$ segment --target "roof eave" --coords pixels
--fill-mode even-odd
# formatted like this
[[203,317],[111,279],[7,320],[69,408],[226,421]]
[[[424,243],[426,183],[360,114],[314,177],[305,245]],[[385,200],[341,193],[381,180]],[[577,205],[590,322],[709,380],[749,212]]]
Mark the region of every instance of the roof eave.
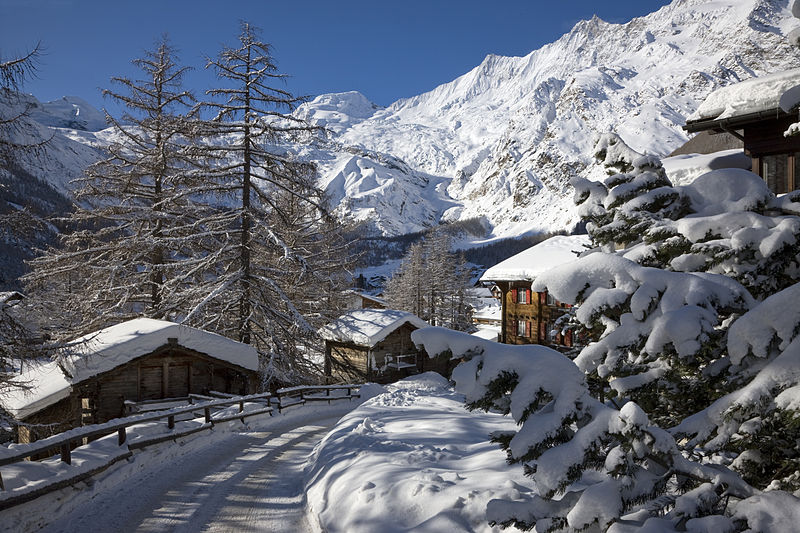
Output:
[[766,110],[728,117],[722,119],[714,118],[707,118],[689,121],[682,128],[689,133],[713,130],[718,133],[722,133],[732,129],[736,129],[748,124],[760,121],[767,118],[773,118],[778,119],[790,116],[790,113],[786,113],[781,108],[777,107]]

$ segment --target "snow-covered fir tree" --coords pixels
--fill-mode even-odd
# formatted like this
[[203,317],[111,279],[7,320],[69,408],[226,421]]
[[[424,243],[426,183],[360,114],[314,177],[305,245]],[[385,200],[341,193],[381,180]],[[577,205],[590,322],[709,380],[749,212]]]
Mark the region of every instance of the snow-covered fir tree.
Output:
[[[726,531],[745,530],[753,518],[749,511],[766,500],[774,507],[797,500],[786,492],[760,493],[725,466],[700,462],[687,455],[668,432],[651,423],[643,409],[630,400],[618,408],[601,403],[590,395],[584,375],[567,357],[547,347],[503,345],[440,328],[427,328],[415,331],[411,338],[429,354],[449,353],[464,360],[453,372],[457,390],[464,394],[468,408],[500,411],[513,417],[520,427],[517,431],[495,434],[491,437],[507,451],[509,462],[522,464],[533,481],[536,494],[516,501],[493,500],[488,503],[487,518],[492,523],[543,532],[558,531]],[[786,518],[793,510],[785,509]]]
[[[776,199],[759,177],[747,171],[731,169],[713,171],[680,188],[661,178],[655,187],[652,169],[661,166],[626,149],[619,138],[602,139],[600,147],[612,145],[616,152],[598,150],[612,165],[627,156],[630,173],[610,177],[605,184],[576,180],[576,200],[589,222],[588,231],[605,250],[538,278],[535,288],[545,288],[561,300],[580,305],[575,318],[597,336],[574,360],[582,370],[608,380],[615,394],[636,400],[662,427],[674,427],[675,434],[690,437],[691,450],[729,462],[754,486],[797,489],[800,463],[790,444],[797,433],[798,407],[792,400],[800,366],[793,361],[791,348],[798,322],[789,303],[797,291],[800,257],[798,196],[792,193]],[[628,243],[624,249],[613,250],[621,242]]]

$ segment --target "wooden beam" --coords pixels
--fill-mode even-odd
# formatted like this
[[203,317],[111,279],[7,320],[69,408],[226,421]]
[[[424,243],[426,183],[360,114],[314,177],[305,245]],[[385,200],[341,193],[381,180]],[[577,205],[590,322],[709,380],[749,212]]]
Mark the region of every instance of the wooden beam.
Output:
[[161,398],[165,398],[168,397],[169,372],[169,362],[165,360],[162,363],[162,391]]

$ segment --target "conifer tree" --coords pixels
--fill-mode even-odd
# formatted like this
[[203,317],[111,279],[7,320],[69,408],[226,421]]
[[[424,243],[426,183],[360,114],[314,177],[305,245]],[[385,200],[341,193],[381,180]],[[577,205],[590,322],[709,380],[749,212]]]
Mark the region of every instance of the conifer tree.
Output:
[[127,110],[119,119],[106,114],[115,134],[104,159],[89,167],[84,177],[77,181],[76,208],[65,222],[73,231],[63,234],[61,247],[52,249],[32,262],[33,272],[25,278],[31,292],[45,295],[50,307],[48,316],[56,321],[68,338],[129,318],[143,315],[155,318],[174,318],[183,312],[180,290],[185,283],[182,278],[191,267],[183,264],[195,253],[190,245],[195,236],[198,213],[203,211],[191,194],[196,178],[186,113],[193,101],[193,96],[180,85],[187,68],[178,65],[167,38],[163,37],[144,57],[131,61],[144,76],[140,81],[117,76],[111,80],[122,90],[106,89],[104,95],[124,105]]
[[28,125],[26,120],[32,108],[32,103],[22,101],[19,97],[19,91],[26,80],[35,74],[42,51],[41,43],[37,43],[34,47],[24,54],[19,56],[5,59],[0,54],[0,169],[9,165],[23,153],[36,153],[46,146],[48,140],[32,143],[25,138],[24,131]]
[[206,194],[216,197],[217,213],[203,222],[212,244],[206,256],[198,259],[197,271],[202,274],[192,289],[193,304],[184,320],[188,323],[212,330],[246,343],[254,344],[262,355],[266,381],[302,379],[308,364],[298,345],[304,339],[310,339],[320,324],[315,323],[325,298],[318,299],[342,278],[332,273],[336,266],[345,269],[346,253],[333,260],[333,256],[347,248],[327,208],[327,199],[315,184],[316,173],[314,165],[299,160],[291,151],[290,142],[303,140],[313,128],[289,114],[302,100],[281,87],[286,75],[278,72],[269,44],[260,40],[257,29],[243,21],[236,48],[224,47],[217,58],[208,58],[207,67],[215,71],[224,86],[206,91],[211,100],[198,105],[205,118],[199,125],[205,141],[200,148],[207,165]]
[[395,273],[386,285],[386,298],[392,307],[413,313],[434,325],[443,326],[458,330],[468,330],[472,328],[471,317],[471,309],[467,302],[467,291],[470,286],[471,273],[463,256],[450,251],[451,239],[444,231],[438,230],[425,237],[422,242],[412,245]]
[[522,501],[491,500],[487,505],[487,517],[490,523],[540,531],[604,531],[616,523],[636,529],[649,527],[659,531],[691,530],[709,520],[722,530],[734,531],[734,521],[727,506],[729,499],[745,500],[757,492],[733,472],[721,466],[703,464],[686,458],[670,434],[651,423],[643,410],[635,402],[627,402],[618,409],[606,405],[591,397],[582,372],[565,356],[547,347],[534,345],[523,346],[503,345],[439,328],[426,328],[413,332],[412,339],[432,356],[449,351],[453,357],[467,359],[452,372],[457,391],[464,393],[468,409],[492,410],[512,416],[519,426],[519,430],[494,434],[491,438],[507,451],[509,463],[522,464],[535,485],[535,495]]

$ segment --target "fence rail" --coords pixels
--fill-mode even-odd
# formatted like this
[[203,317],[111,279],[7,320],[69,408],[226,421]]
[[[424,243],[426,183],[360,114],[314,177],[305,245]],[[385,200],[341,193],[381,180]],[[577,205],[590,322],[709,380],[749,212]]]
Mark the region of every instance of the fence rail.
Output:
[[[122,458],[130,457],[133,450],[174,439],[212,428],[214,424],[240,419],[244,423],[246,417],[271,413],[275,407],[280,412],[288,407],[304,404],[308,401],[329,401],[358,398],[360,385],[347,385],[302,386],[279,389],[275,394],[267,393],[239,396],[213,391],[206,395],[191,394],[186,397],[138,402],[126,402],[126,410],[132,411],[142,409],[140,413],[102,423],[75,428],[32,443],[13,445],[6,449],[0,449],[0,467],[17,463],[34,456],[54,451],[60,452],[62,463],[71,464],[72,444],[117,433],[119,447],[125,446],[128,440],[127,429],[132,426],[166,419],[169,432],[127,444],[127,452],[113,456],[108,463],[78,476],[60,480],[34,491],[3,498],[5,488],[0,470],[0,511],[36,498],[51,491],[59,489],[103,471]],[[176,415],[203,416],[204,421],[201,425],[181,431],[175,432]],[[156,411],[148,410],[146,406],[185,401],[190,405],[174,407]],[[238,404],[238,411],[214,417],[211,410],[222,410]],[[245,403],[263,403],[265,407],[247,411],[243,410]],[[346,395],[331,395],[331,391],[346,390]]]

